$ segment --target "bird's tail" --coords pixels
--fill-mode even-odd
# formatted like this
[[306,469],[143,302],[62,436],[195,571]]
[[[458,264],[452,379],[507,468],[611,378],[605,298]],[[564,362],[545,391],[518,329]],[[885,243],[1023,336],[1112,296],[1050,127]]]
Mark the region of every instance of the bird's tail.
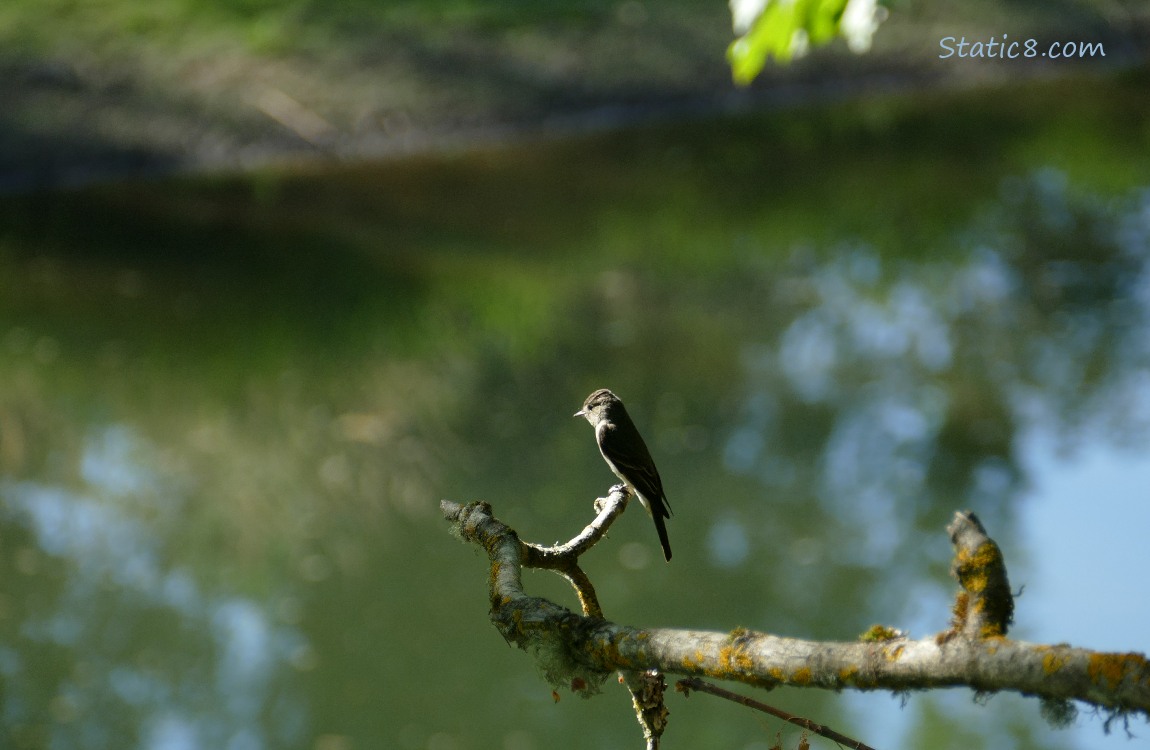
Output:
[[652,512],[651,515],[654,521],[656,527],[660,542],[666,561],[670,561],[672,555],[665,523],[665,517],[661,514],[657,512]]

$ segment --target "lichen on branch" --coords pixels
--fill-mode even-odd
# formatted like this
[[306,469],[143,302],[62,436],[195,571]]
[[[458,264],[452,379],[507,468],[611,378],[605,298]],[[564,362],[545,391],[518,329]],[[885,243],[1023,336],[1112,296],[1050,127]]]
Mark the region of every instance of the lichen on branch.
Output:
[[[856,641],[824,642],[785,638],[741,628],[725,632],[632,627],[604,620],[588,576],[578,567],[578,557],[597,543],[626,505],[627,491],[619,486],[597,506],[597,519],[568,543],[549,548],[522,542],[511,528],[495,519],[487,503],[456,504],[444,500],[440,508],[462,538],[485,548],[490,560],[491,619],[505,638],[534,655],[549,683],[591,696],[612,672],[641,673],[649,671],[736,681],[768,689],[778,685],[816,688],[902,691],[962,687],[982,693],[1010,691],[1040,698],[1042,714],[1063,723],[1074,714],[1073,700],[1101,709],[1112,719],[1133,715],[1150,718],[1150,663],[1142,653],[1102,653],[1066,645],[1033,644],[1005,637],[1015,611],[1002,552],[973,513],[958,513],[947,529],[955,551],[952,571],[960,584],[950,629],[915,641],[893,627],[875,626]],[[522,567],[549,568],[565,576],[579,593],[583,615],[522,591]]]

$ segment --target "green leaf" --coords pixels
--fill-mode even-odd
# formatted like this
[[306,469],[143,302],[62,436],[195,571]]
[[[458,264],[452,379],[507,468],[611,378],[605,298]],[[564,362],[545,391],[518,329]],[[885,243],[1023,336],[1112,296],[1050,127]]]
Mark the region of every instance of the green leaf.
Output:
[[[749,84],[759,75],[769,60],[784,64],[804,55],[810,46],[821,46],[840,36],[847,38],[853,50],[864,51],[869,48],[870,39],[885,13],[873,0],[761,0],[761,6],[746,31],[728,46],[727,55],[735,82],[741,85]],[[735,17],[736,25],[745,25],[745,21]],[[746,7],[739,9],[739,15],[746,14]]]

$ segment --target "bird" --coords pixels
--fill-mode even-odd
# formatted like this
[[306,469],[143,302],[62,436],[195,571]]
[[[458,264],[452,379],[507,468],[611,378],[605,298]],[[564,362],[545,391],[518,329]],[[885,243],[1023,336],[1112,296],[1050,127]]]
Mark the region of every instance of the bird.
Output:
[[589,395],[575,417],[584,417],[593,427],[600,452],[612,471],[638,499],[654,521],[665,558],[669,562],[672,556],[665,523],[671,512],[658,470],[642,437],[632,421],[622,401],[609,389],[598,389]]

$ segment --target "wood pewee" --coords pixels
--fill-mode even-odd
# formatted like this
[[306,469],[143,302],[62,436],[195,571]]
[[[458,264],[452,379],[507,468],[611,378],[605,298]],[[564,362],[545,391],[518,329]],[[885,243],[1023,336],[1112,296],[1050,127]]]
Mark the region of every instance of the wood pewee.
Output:
[[671,551],[664,521],[671,515],[658,471],[647,447],[620,399],[608,389],[599,389],[588,396],[581,410],[573,416],[584,416],[594,428],[598,446],[602,455],[613,472],[639,500],[654,521],[666,560],[671,560]]

